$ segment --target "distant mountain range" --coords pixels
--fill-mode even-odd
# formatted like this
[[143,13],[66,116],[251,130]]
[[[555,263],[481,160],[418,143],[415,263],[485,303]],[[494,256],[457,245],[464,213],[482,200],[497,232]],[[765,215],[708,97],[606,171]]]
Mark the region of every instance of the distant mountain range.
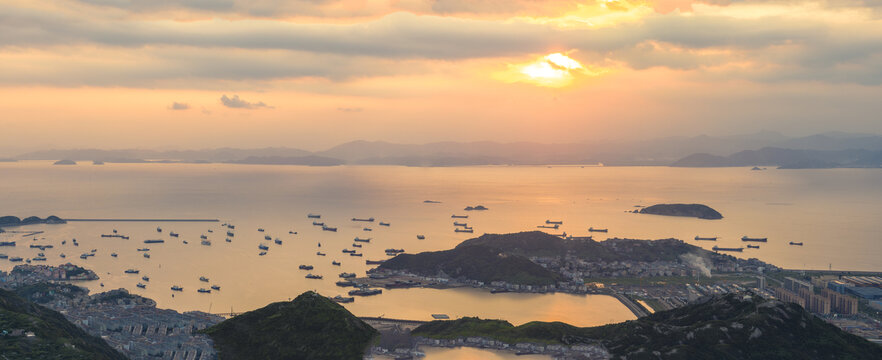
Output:
[[670,137],[638,141],[607,141],[561,144],[545,144],[534,142],[440,142],[424,144],[401,144],[378,141],[352,141],[321,151],[314,152],[288,147],[276,147],[257,149],[222,148],[216,149],[163,151],[135,149],[110,150],[88,149],[50,150],[32,152],[16,156],[11,160],[49,160],[100,161],[110,163],[166,162],[278,164],[329,166],[344,164],[422,166],[517,165],[574,165],[602,163],[608,165],[737,166],[783,166],[793,164],[809,167],[856,166],[869,167],[880,163],[882,148],[882,135],[832,132],[803,137],[788,137],[775,132],[760,132],[752,134],[718,137],[707,136],[685,137]]

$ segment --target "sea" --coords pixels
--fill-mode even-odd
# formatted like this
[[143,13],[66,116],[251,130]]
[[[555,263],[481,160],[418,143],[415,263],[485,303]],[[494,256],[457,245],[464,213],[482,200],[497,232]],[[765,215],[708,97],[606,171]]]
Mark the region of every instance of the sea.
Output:
[[[71,222],[61,225],[32,225],[6,229],[0,241],[18,241],[17,247],[0,247],[0,253],[32,259],[40,250],[27,247],[31,244],[53,244],[44,251],[49,264],[73,263],[94,270],[102,279],[80,283],[95,292],[121,288],[156,300],[159,307],[185,311],[196,310],[214,313],[236,313],[256,309],[272,302],[291,299],[310,289],[327,296],[344,295],[348,289],[334,286],[340,272],[354,272],[361,276],[370,268],[364,260],[386,260],[385,248],[399,248],[411,253],[449,249],[467,239],[485,234],[539,230],[576,236],[646,239],[677,238],[700,247],[742,247],[741,236],[767,237],[769,242],[734,256],[759,259],[787,269],[882,270],[882,220],[882,169],[781,170],[777,169],[567,166],[489,166],[449,167],[351,166],[320,167],[224,164],[104,164],[53,165],[47,161],[0,162],[0,215],[58,217],[72,219],[219,219],[215,222]],[[516,325],[534,320],[563,321],[579,326],[593,326],[634,319],[634,315],[613,297],[598,295],[490,293],[480,289],[413,289],[386,290],[379,296],[360,297],[345,306],[356,315],[430,321],[432,314],[505,319]],[[636,214],[631,212],[658,203],[702,203],[719,211],[725,218],[716,220]],[[345,255],[356,237],[372,239],[358,250],[364,257]],[[455,233],[453,221],[467,222],[475,233]],[[537,229],[548,220],[564,222],[559,229]],[[130,239],[100,237],[115,230]],[[15,264],[0,259],[0,270],[10,271]],[[219,285],[222,289],[205,294],[195,290]],[[338,228],[336,232],[324,231],[314,221]],[[485,205],[485,211],[465,211],[466,206]],[[720,238],[715,242],[691,240],[696,236]],[[609,229],[607,233],[589,233],[589,227]],[[96,255],[84,260],[78,256],[94,249]],[[144,244],[149,239],[164,239],[163,244]],[[324,276],[321,280],[304,278],[309,273]],[[205,235],[212,245],[201,245],[200,235]],[[314,265],[311,271],[298,270],[299,265]],[[145,258],[139,248],[149,248],[150,258]],[[351,221],[355,218],[374,218],[373,222]],[[138,275],[124,274],[126,269],[140,270]],[[183,292],[171,292],[173,284],[184,288]],[[262,257],[259,244],[270,247]],[[453,219],[451,215],[468,215],[468,219]],[[264,238],[281,239],[281,246]],[[44,233],[24,237],[30,230]],[[146,290],[135,287],[144,281]],[[221,224],[234,224],[234,231]]]

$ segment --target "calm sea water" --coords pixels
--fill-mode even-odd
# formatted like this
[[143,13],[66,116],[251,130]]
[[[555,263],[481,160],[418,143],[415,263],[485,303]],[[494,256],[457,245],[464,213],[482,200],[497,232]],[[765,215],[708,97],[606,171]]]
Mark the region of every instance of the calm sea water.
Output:
[[[770,242],[743,254],[789,268],[880,270],[882,220],[882,171],[853,169],[809,170],[690,169],[657,167],[505,167],[420,168],[360,166],[327,167],[160,164],[125,164],[54,166],[49,162],[0,163],[0,214],[58,216],[65,218],[214,218],[237,225],[231,244],[224,241],[226,230],[217,223],[85,223],[30,226],[7,230],[45,230],[36,242],[56,245],[45,251],[51,265],[69,261],[97,271],[106,289],[122,287],[157,300],[159,307],[217,312],[250,310],[312,290],[331,296],[346,292],[334,285],[339,272],[365,273],[365,260],[385,259],[385,248],[403,248],[410,252],[447,249],[474,235],[532,230],[547,219],[564,221],[560,231],[585,236],[589,226],[609,228],[608,237],[692,239],[696,235],[720,237],[719,246],[739,246],[742,235],[768,237]],[[585,326],[633,319],[633,315],[613,298],[601,296],[494,294],[472,289],[443,290],[412,289],[386,291],[380,296],[359,299],[345,306],[358,315],[428,320],[433,313],[506,319],[516,324],[531,320],[559,320]],[[636,206],[667,202],[705,203],[720,211],[726,218],[714,221],[626,213]],[[3,240],[18,239],[16,248],[0,248],[8,254],[33,258],[40,250],[26,248],[34,240],[15,234],[2,234]],[[467,214],[476,234],[453,233],[451,214]],[[342,254],[356,236],[373,239],[361,249],[363,259]],[[321,214],[324,222],[339,229],[335,234],[311,225],[308,213]],[[300,264],[312,264],[324,280],[305,280],[306,272],[297,269]],[[350,221],[354,216],[392,223],[389,227]],[[128,240],[100,238],[114,229],[132,237]],[[465,205],[486,205],[490,211],[465,213]],[[220,284],[221,291],[200,295],[195,289]],[[144,291],[135,287],[143,274],[152,278]],[[143,239],[165,238],[166,244],[144,245]],[[81,261],[79,254],[97,249],[97,256]],[[283,240],[282,246],[263,240],[265,234]],[[151,258],[146,260],[136,248],[150,247]],[[266,256],[258,256],[261,242],[271,247]],[[212,241],[212,246],[199,245],[202,233]],[[98,281],[86,284],[93,292],[102,290]],[[171,285],[183,285],[185,292],[172,294]],[[142,271],[138,276],[122,273],[130,267]],[[0,269],[10,270],[14,264],[0,260]],[[789,241],[804,241],[804,247],[788,246]],[[688,241],[710,249],[714,243]],[[182,234],[179,239],[168,237],[169,230]],[[77,238],[81,246],[71,247],[70,238]],[[210,277],[210,283],[199,282],[199,276]],[[331,266],[331,260],[339,260],[343,266]],[[426,204],[422,200],[436,200],[441,204]]]

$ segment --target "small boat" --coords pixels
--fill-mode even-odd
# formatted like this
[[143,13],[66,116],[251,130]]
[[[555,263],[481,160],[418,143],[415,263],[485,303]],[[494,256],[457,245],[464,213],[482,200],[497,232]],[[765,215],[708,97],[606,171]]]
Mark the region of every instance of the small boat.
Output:
[[742,241],[747,242],[766,242],[769,240],[766,238],[753,238],[745,236],[744,235],[741,239]]
[[362,246],[363,245],[354,243],[353,242],[352,247],[357,248],[362,248]]
[[201,243],[201,245],[211,246],[211,242],[208,240],[202,240]]
[[270,248],[267,245],[261,244],[257,247],[261,250],[267,250]]
[[711,249],[714,251],[720,251],[739,252],[743,252],[743,248],[727,248],[715,246]]
[[63,253],[62,252],[59,256],[62,258],[66,258],[66,255]]
[[176,286],[172,286],[171,289],[173,291],[182,291],[183,289],[182,287],[175,285]]
[[339,279],[340,278],[347,279],[354,278],[358,275],[354,273],[350,273],[345,272],[338,274]]
[[262,256],[263,256],[267,254],[267,252],[266,251],[262,251],[257,255]]
[[385,262],[385,260],[366,260],[366,265],[377,265],[381,264]]
[[264,232],[264,229],[262,228],[258,228],[257,231],[262,232]]
[[370,242],[371,238],[362,239],[358,237],[355,237],[354,240],[356,242],[363,242],[367,243]]
[[211,288],[213,290],[218,291],[220,290],[220,286],[216,285],[212,285]]
[[201,236],[200,234],[200,239],[207,239],[207,236],[203,234]]
[[337,232],[337,228],[336,227],[322,226],[322,230],[325,231]]
[[89,255],[87,254],[81,254],[80,257],[82,259],[88,259]]
[[468,215],[455,215],[455,214],[450,217],[452,218],[468,218]]
[[313,214],[311,213],[306,216],[309,218],[317,219],[321,218],[321,215],[319,214]]
[[127,274],[138,274],[139,272],[139,270],[133,269],[128,269],[124,271]]
[[150,258],[150,254],[145,252],[144,254],[143,252],[143,257],[148,258]]
[[791,241],[790,243],[789,241],[789,245],[798,246],[803,246],[803,242],[795,242]]
[[453,231],[460,233],[458,232],[465,233],[472,233],[475,231],[472,229],[460,229],[458,228]]
[[204,276],[200,276],[199,279],[199,281],[206,282],[210,281],[209,280],[208,278]]
[[236,235],[233,232],[229,231],[225,234],[230,237],[234,237]]
[[66,240],[63,240],[61,244],[64,245],[66,244]]
[[354,256],[361,257],[364,255],[360,253],[356,253],[352,252],[354,253],[350,253],[350,256]]
[[289,231],[289,234],[293,234],[295,235],[298,233],[294,231]]
[[332,265],[337,266],[341,266],[341,263],[337,261],[332,261]]
[[235,229],[235,226],[231,224],[227,226],[229,229]]
[[208,229],[207,232],[212,233],[213,233],[213,230],[212,229]]
[[282,245],[282,240],[281,240],[277,238],[274,240],[275,244],[280,245]]
[[150,280],[151,279],[147,276],[143,276],[142,279],[144,281],[145,281],[149,282]]
[[225,241],[229,243],[230,242],[231,242],[233,241],[229,238],[225,238]]
[[142,283],[139,282],[136,286],[139,288],[145,289],[146,287],[146,285]]
[[324,278],[320,275],[315,275],[310,273],[305,276],[305,278],[310,279],[321,279]]
[[185,240],[181,241],[184,243],[182,244],[187,244],[189,243]]
[[315,226],[324,226],[324,223],[322,222],[313,221],[312,225],[313,224]]
[[695,235],[694,240],[699,241],[717,241],[718,238],[716,237],[704,237],[696,236]]
[[197,292],[202,293],[211,293],[211,290],[209,289],[201,288],[197,290]]
[[589,227],[588,231],[591,232],[608,232],[608,229],[604,228],[597,228]]
[[179,237],[179,234],[174,232],[170,232],[169,235],[173,237]]
[[317,247],[321,247],[322,246],[320,242],[318,242],[317,245]]
[[267,235],[263,237],[265,238],[264,239],[268,241],[272,240],[272,237],[268,235]]
[[363,228],[363,231],[372,231],[372,229],[367,227]]
[[321,252],[317,252],[316,255],[319,256],[326,256],[326,254]]
[[351,220],[355,222],[373,222],[376,220],[372,217],[368,218],[352,218]]
[[758,245],[752,245],[748,244],[747,247],[748,248],[758,249],[761,247]]
[[389,227],[390,225],[390,223],[386,222],[379,222],[380,227],[381,226],[385,226]]
[[161,233],[162,231],[161,227],[157,227],[156,230],[157,232]]
[[425,236],[423,235],[418,235],[416,236],[418,240],[424,240],[425,238]]
[[347,293],[351,296],[366,296],[377,295],[382,293],[382,289],[355,289],[357,290],[352,290]]
[[561,225],[564,223],[561,221],[556,221],[546,220],[545,223],[549,225]]
[[301,270],[312,270],[314,267],[311,265],[300,265],[299,268]]
[[329,299],[331,300],[338,303],[350,303],[354,302],[354,297],[344,297],[340,295],[338,295],[331,298]]

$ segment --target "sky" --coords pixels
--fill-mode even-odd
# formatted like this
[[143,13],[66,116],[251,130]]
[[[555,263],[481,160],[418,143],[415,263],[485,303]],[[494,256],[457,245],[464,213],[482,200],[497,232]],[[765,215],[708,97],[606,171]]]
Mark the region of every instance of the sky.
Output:
[[558,143],[651,138],[675,135],[730,135],[769,130],[797,136],[829,131],[882,133],[882,0],[793,1],[787,0],[592,0],[586,1],[500,0],[43,0],[0,0],[0,154],[55,148],[123,148],[178,149],[285,146],[319,151],[352,140],[379,140],[403,143],[443,141],[528,141]]

